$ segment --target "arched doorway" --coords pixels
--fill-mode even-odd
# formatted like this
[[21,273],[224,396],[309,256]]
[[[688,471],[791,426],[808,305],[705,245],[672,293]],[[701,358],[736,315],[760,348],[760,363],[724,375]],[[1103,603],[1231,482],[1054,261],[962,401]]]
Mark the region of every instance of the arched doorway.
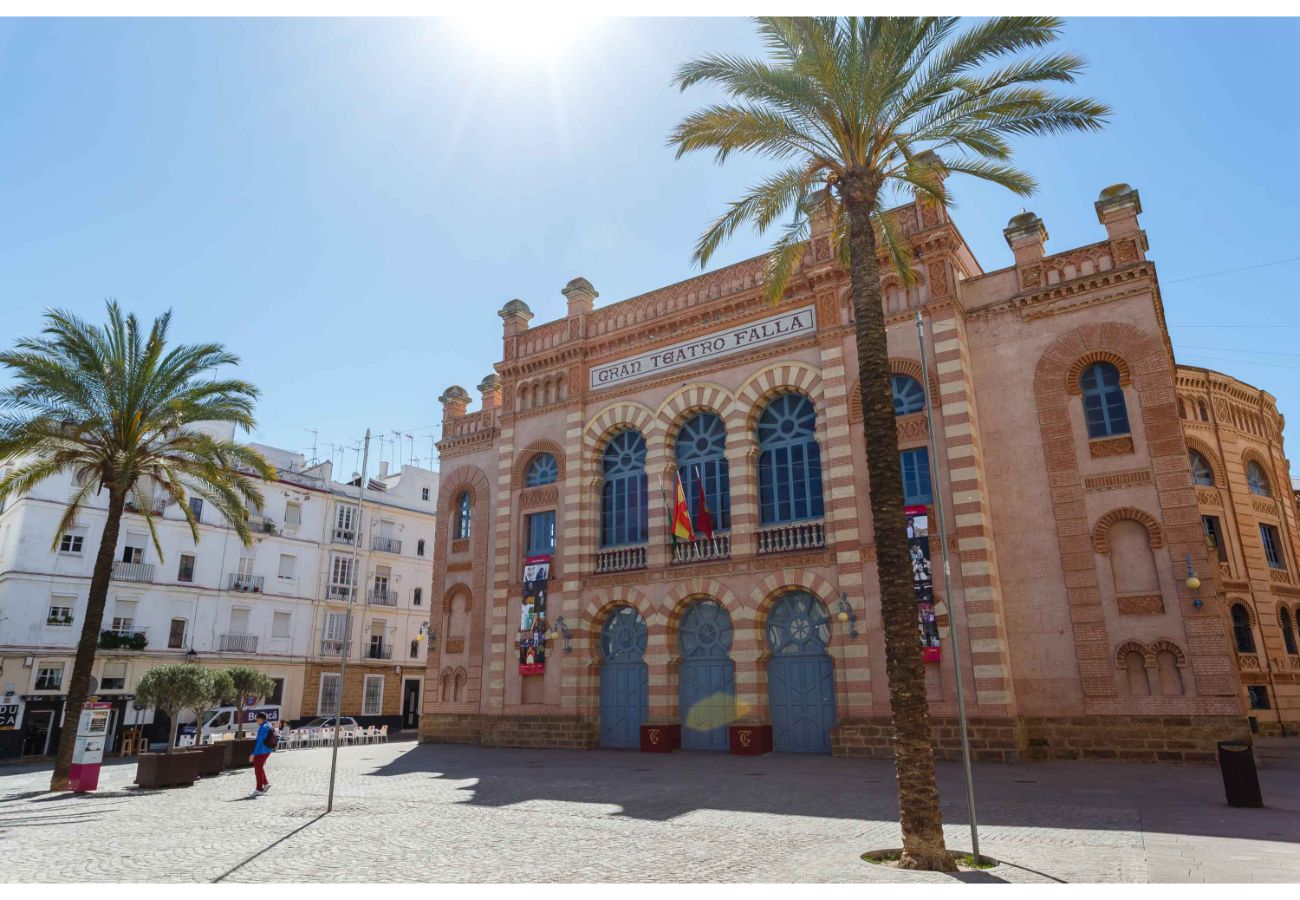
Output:
[[608,615],[601,633],[601,647],[603,662],[600,674],[600,745],[609,748],[635,748],[639,746],[639,729],[648,716],[648,670],[643,658],[647,644],[647,627],[644,619],[633,606],[616,606]]
[[836,721],[835,687],[833,663],[826,650],[829,637],[829,617],[821,601],[805,591],[792,591],[779,598],[768,617],[766,639],[772,655],[768,664],[768,692],[773,731],[773,750],[789,752],[830,753],[830,732]]
[[729,614],[716,600],[707,599],[694,602],[683,616],[679,630],[679,642],[682,659],[679,672],[679,696],[683,749],[726,751],[728,747],[728,727],[734,718],[734,665],[729,655],[733,637],[733,628]]

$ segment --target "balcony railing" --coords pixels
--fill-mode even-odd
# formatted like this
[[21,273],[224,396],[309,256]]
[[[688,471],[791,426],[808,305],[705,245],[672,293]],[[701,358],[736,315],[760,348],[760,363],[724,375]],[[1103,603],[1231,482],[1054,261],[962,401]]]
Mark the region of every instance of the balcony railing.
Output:
[[375,588],[371,590],[368,595],[369,603],[373,605],[393,607],[397,606],[397,592],[392,590]]
[[144,650],[147,646],[147,629],[130,628],[112,628],[101,631],[98,645],[100,649]]
[[322,656],[329,657],[338,657],[346,653],[350,642],[336,639],[322,639],[320,652]]
[[255,653],[258,639],[257,635],[241,634],[220,634],[218,651],[224,652]]
[[356,541],[356,533],[355,529],[333,528],[331,542],[341,544],[354,545]]
[[730,536],[726,534],[718,534],[711,538],[703,538],[675,543],[672,548],[672,564],[678,564],[712,560],[726,559],[730,557]]
[[340,584],[328,584],[326,588],[327,599],[334,600],[351,600],[354,596],[356,592],[355,586]]
[[366,658],[371,659],[388,660],[392,658],[392,645],[377,643],[370,643],[366,649]]
[[763,528],[757,532],[757,553],[763,554],[816,549],[825,547],[825,525],[823,520],[810,520]]
[[393,538],[376,536],[372,540],[372,550],[382,552],[397,554],[401,554],[401,541]]
[[152,582],[154,578],[154,564],[130,563],[118,560],[113,562],[112,577],[115,581]]
[[254,593],[262,593],[265,577],[234,573],[228,575],[228,590],[237,592]]
[[636,570],[646,568],[647,547],[642,544],[603,550],[595,553],[595,574],[602,574]]
[[249,528],[255,533],[276,534],[276,524],[274,520],[264,515],[250,515],[247,520]]
[[166,507],[170,501],[163,499],[153,499],[142,504],[132,500],[125,501],[125,511],[137,514],[159,516],[163,515]]

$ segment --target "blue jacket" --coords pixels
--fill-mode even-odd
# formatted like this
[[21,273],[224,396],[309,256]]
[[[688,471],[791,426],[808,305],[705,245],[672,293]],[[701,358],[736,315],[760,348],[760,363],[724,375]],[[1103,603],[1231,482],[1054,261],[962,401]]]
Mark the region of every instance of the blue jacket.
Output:
[[265,741],[268,735],[271,731],[271,725],[268,723],[263,723],[259,728],[257,733],[255,746],[253,751],[253,755],[257,755],[268,754],[272,752],[272,748],[268,746]]

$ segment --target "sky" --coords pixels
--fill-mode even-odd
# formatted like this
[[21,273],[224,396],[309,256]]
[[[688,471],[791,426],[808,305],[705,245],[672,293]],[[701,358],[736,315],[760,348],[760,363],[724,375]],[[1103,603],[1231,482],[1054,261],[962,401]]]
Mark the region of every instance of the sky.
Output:
[[[366,428],[385,436],[383,459],[428,464],[442,413],[436,398],[451,383],[474,389],[501,355],[499,307],[515,296],[530,304],[538,324],[564,315],[563,285],[579,274],[594,283],[603,306],[692,276],[692,243],[725,203],[773,168],[763,159],[735,157],[719,168],[707,153],[676,160],[664,138],[683,115],[720,96],[699,87],[682,94],[669,84],[677,65],[707,51],[762,53],[751,24],[744,19],[551,19],[510,25],[452,20],[0,20],[0,344],[39,331],[45,309],[62,308],[99,322],[110,296],[145,320],[172,308],[174,340],[218,340],[242,358],[240,373],[262,389],[254,440],[359,468],[355,449]],[[1300,144],[1292,61],[1300,39],[1300,20],[1072,19],[1059,46],[1087,56],[1090,66],[1073,91],[1103,99],[1115,112],[1103,133],[1017,140],[1016,161],[1039,179],[1041,191],[1030,199],[955,176],[956,222],[986,271],[1012,263],[1001,229],[1024,206],[1043,217],[1054,253],[1103,238],[1092,205],[1102,187],[1122,180],[1138,188],[1178,361],[1228,372],[1275,395],[1287,420],[1300,424],[1300,249],[1294,151]],[[710,269],[760,254],[768,239],[744,232],[722,248]]]

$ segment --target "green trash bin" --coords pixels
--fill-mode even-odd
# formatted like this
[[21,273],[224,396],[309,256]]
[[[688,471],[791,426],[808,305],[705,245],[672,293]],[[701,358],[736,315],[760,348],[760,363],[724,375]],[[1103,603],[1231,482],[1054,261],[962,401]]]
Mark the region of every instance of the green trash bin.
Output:
[[1227,803],[1234,807],[1263,807],[1263,802],[1251,743],[1243,741],[1221,741],[1217,743],[1219,763],[1224,784]]

